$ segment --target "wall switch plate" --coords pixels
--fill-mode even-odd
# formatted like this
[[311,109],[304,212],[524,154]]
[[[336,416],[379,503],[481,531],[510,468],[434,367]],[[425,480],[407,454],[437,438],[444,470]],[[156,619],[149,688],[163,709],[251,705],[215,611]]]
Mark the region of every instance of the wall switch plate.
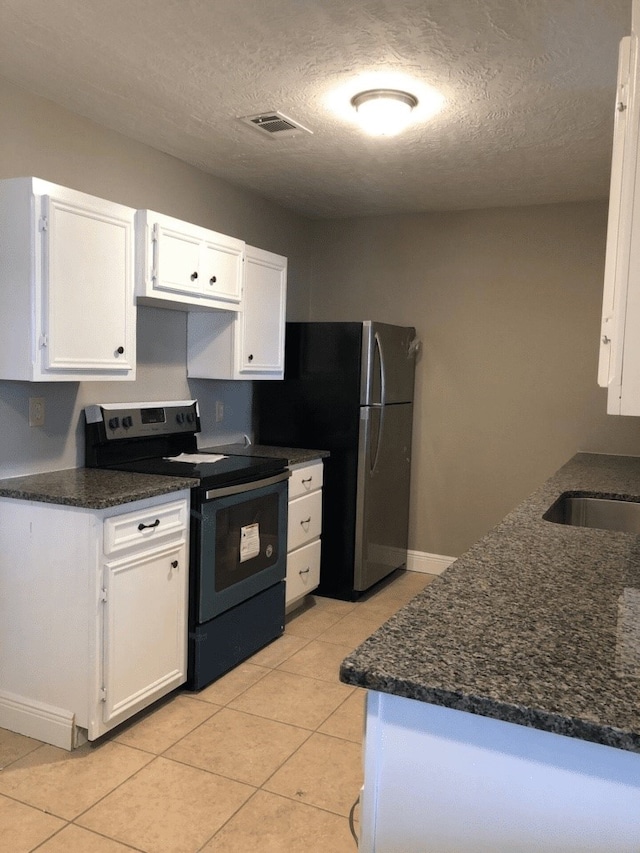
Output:
[[215,401],[215,422],[219,422],[223,421],[224,417],[224,403],[221,401]]
[[45,401],[43,397],[29,397],[29,427],[37,427],[44,426],[45,422]]

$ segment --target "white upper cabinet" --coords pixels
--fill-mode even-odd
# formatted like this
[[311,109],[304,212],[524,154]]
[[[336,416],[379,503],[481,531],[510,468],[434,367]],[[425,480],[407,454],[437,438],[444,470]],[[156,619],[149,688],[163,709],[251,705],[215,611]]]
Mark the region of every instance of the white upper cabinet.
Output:
[[227,379],[281,379],[284,374],[284,352],[287,264],[287,258],[254,247],[246,246],[243,310],[233,315],[190,313],[188,320],[188,376],[196,378]]
[[240,240],[149,210],[139,210],[136,215],[137,262],[136,275],[136,297],[140,303],[181,310],[239,310],[241,303],[245,243]]
[[640,24],[640,4],[634,0],[633,9],[632,35],[623,39],[620,45],[608,224],[598,380],[599,385],[608,389],[607,410],[609,414],[640,415],[640,288],[640,169],[638,140],[640,136],[639,62],[637,29]]
[[16,178],[0,182],[0,351],[0,379],[36,381],[135,380],[135,308],[133,294],[134,256],[134,210],[123,206],[34,178]]

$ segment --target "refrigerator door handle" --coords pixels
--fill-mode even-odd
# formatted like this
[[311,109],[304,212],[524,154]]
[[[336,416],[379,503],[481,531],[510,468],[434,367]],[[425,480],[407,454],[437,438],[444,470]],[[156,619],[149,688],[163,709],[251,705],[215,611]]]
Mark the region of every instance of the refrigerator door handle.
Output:
[[373,474],[377,466],[381,445],[383,440],[384,420],[385,407],[381,406],[378,406],[365,409],[366,430],[368,450],[369,470],[369,474]]
[[377,363],[379,367],[380,383],[380,405],[384,406],[386,402],[386,382],[384,358],[380,336],[378,332],[375,332],[375,345],[378,355]]

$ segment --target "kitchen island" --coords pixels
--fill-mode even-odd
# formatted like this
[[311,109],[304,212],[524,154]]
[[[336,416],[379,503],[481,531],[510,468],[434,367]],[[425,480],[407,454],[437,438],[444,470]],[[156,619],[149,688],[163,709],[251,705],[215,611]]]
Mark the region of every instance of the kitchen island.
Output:
[[640,851],[640,548],[635,534],[558,524],[544,520],[543,515],[564,492],[640,499],[640,458],[578,454],[341,664],[342,681],[369,688],[360,850],[379,853],[573,851]]

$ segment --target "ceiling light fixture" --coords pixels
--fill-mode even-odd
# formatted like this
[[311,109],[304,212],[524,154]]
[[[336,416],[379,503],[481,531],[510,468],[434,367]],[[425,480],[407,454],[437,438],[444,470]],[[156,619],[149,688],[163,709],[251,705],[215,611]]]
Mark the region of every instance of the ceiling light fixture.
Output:
[[351,104],[357,112],[359,120],[364,130],[371,135],[378,136],[394,136],[403,130],[408,123],[413,109],[418,105],[418,99],[413,95],[404,91],[392,89],[371,89],[357,94],[351,98]]

